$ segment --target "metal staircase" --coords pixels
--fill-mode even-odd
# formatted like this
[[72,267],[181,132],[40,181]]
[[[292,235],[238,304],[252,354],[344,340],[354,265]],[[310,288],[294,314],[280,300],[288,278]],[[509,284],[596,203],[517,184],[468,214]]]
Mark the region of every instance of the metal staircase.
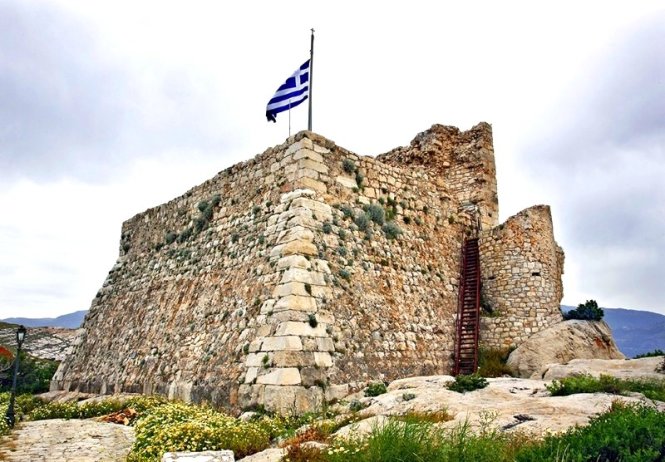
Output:
[[480,314],[480,265],[478,239],[465,239],[462,252],[456,334],[453,375],[476,373],[478,363],[478,349]]

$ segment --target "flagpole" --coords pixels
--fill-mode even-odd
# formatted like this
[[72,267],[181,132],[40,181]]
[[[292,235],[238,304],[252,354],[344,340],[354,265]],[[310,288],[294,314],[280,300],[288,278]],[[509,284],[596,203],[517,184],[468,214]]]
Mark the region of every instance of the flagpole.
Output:
[[313,81],[314,55],[314,30],[312,27],[311,32],[311,37],[310,60],[309,85],[309,93],[308,114],[308,130],[312,132],[312,103]]

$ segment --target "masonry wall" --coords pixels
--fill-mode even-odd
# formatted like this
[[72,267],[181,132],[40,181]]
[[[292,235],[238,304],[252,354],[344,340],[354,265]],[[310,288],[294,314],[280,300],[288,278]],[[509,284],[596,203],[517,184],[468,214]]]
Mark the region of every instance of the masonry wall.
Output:
[[499,348],[515,347],[535,333],[563,320],[560,308],[563,291],[561,280],[564,256],[563,252],[554,239],[551,214],[548,206],[539,205],[527,209],[508,219],[505,223],[482,234],[480,244],[482,279],[482,303],[484,307],[481,328],[481,343],[488,347]]
[[[495,225],[498,208],[490,126],[482,123],[465,133],[453,127],[436,126],[418,135],[411,145],[374,158],[358,156],[313,133],[302,132],[280,145],[222,172],[178,198],[133,217],[123,225],[119,258],[93,302],[74,353],[60,366],[51,388],[108,393],[124,391],[162,394],[234,408],[258,405],[281,412],[305,412],[371,380],[392,380],[402,376],[445,373],[450,371],[454,339],[460,253],[464,237],[470,234],[479,220],[484,230]],[[486,264],[497,269],[502,251],[532,251],[511,242],[522,235],[494,230],[486,235]],[[498,328],[496,333],[482,335],[496,343],[522,341],[500,322],[483,330]],[[509,299],[487,284],[488,297],[506,312],[516,312]],[[540,311],[518,311],[538,323]],[[553,270],[542,277],[557,278]],[[545,290],[534,297],[549,297]]]
[[486,123],[480,123],[464,133],[454,126],[433,125],[431,129],[416,136],[409,146],[397,148],[376,158],[382,162],[394,165],[420,165],[435,174],[435,183],[446,187],[450,194],[453,205],[459,209],[478,214],[477,219],[485,230],[498,225],[498,200],[496,174],[491,126]]

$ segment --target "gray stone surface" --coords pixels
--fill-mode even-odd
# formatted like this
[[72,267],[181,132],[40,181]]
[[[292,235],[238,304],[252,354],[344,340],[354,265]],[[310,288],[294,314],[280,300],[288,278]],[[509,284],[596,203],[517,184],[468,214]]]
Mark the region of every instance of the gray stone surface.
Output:
[[213,451],[191,452],[168,452],[163,455],[162,462],[235,462],[234,454],[233,451],[227,450],[221,451]]
[[0,438],[0,460],[11,462],[38,462],[42,461],[75,462],[117,462],[125,460],[134,441],[134,432],[132,427],[100,422],[93,420],[70,420],[55,419],[31,422],[22,422],[17,425],[10,435]]
[[644,378],[665,380],[665,374],[656,371],[657,366],[663,362],[663,356],[625,360],[580,359],[572,360],[565,365],[557,364],[548,365],[543,372],[544,380],[550,380],[559,379],[573,375],[588,374],[597,377],[601,375],[609,375],[623,379],[630,378]]
[[240,460],[239,462],[279,462],[286,453],[286,449],[282,448],[270,448],[263,451],[246,457]]

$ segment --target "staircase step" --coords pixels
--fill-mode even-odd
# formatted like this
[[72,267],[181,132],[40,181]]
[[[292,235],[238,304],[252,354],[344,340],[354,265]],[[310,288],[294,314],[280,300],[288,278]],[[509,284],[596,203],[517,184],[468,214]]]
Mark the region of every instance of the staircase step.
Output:
[[478,340],[480,316],[479,315],[480,295],[479,291],[480,285],[480,258],[478,244],[478,239],[466,239],[463,245],[463,257],[460,278],[458,314],[457,318],[455,360],[453,371],[458,374],[471,374],[477,369],[478,353]]

